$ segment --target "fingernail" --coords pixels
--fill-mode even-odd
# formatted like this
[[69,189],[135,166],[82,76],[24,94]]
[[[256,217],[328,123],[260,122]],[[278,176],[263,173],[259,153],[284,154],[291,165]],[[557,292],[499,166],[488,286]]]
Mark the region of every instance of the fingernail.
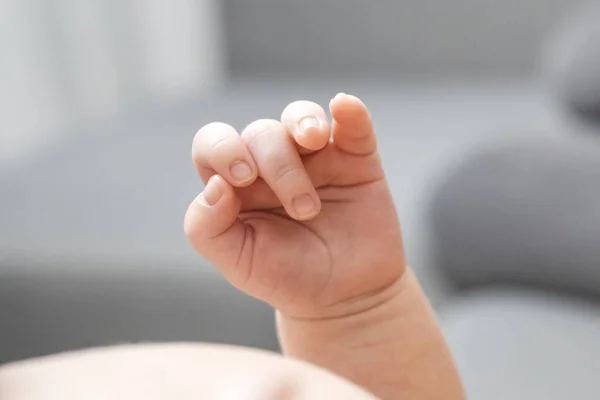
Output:
[[310,129],[314,128],[318,128],[320,125],[319,121],[314,117],[306,117],[299,122],[298,127],[298,133],[300,134],[304,134]]
[[199,201],[205,205],[209,206],[213,206],[220,200],[224,193],[224,187],[220,181],[222,178],[214,174],[208,181],[204,190],[199,197]]
[[342,92],[338,93],[334,98],[337,98],[335,99],[340,98],[346,96],[346,93]]
[[308,217],[312,215],[316,212],[316,205],[312,198],[307,194],[303,194],[294,198],[292,202],[292,206],[296,214],[301,217]]
[[254,174],[252,169],[248,163],[244,161],[239,161],[230,166],[230,171],[234,179],[239,183],[243,183],[248,181],[252,178]]

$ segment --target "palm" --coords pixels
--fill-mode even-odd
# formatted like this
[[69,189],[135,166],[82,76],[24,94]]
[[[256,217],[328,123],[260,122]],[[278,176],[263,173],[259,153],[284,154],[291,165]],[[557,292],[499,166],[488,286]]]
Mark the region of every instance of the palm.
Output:
[[[269,187],[259,180],[255,185],[237,190],[243,202],[240,217],[252,231],[252,251],[239,259],[238,270],[245,271],[244,290],[281,308],[291,308],[324,307],[384,287],[395,280],[401,272],[396,266],[402,265],[403,252],[401,247],[400,232],[391,198],[382,172],[377,153],[366,157],[351,155],[337,151],[333,145],[329,145],[316,154],[303,157],[303,161],[308,171],[314,171],[311,176],[322,203],[321,212],[314,218],[307,221],[298,221],[289,217]],[[397,252],[390,259],[389,248],[396,248]],[[379,269],[377,274],[372,273],[374,267]],[[379,261],[385,256],[386,262]],[[250,200],[260,198],[260,202]]]
[[193,147],[193,157],[200,176],[208,185],[187,211],[185,223],[186,233],[195,249],[219,268],[228,280],[240,289],[290,314],[304,315],[383,289],[397,281],[403,272],[404,258],[399,225],[380,163],[371,119],[365,105],[355,97],[342,94],[333,98],[329,106],[334,123],[330,126],[323,108],[314,103],[302,101],[292,103],[285,108],[280,121],[258,120],[249,124],[240,135],[230,126],[220,123],[206,125],[196,135]]

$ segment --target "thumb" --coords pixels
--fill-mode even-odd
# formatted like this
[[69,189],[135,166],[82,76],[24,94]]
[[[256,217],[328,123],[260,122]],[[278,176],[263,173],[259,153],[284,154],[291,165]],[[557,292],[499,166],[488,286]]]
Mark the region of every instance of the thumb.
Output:
[[238,217],[241,207],[241,203],[231,185],[218,175],[214,175],[209,180],[203,192],[192,202],[187,211],[184,222],[184,231],[193,248],[225,273],[230,269],[235,270],[243,250],[246,237],[245,231],[246,227]]

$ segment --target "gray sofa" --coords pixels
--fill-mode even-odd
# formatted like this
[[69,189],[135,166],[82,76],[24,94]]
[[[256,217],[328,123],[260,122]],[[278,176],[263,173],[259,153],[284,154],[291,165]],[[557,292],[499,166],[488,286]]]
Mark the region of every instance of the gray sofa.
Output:
[[[272,309],[232,289],[217,272],[188,246],[181,225],[186,206],[202,188],[191,164],[189,149],[195,130],[211,120],[225,120],[240,128],[257,117],[277,117],[287,102],[303,97],[324,103],[339,90],[359,94],[372,108],[386,172],[403,224],[409,260],[437,310],[472,399],[552,399],[597,397],[596,377],[600,369],[600,286],[599,215],[596,179],[600,174],[600,138],[554,127],[556,111],[543,90],[530,80],[514,79],[496,84],[464,83],[457,85],[404,85],[395,80],[320,79],[310,63],[312,78],[300,80],[248,77],[239,71],[253,71],[255,60],[246,60],[251,65],[233,71],[238,77],[217,96],[141,110],[104,123],[78,129],[58,148],[0,177],[0,363],[72,349],[125,342],[190,340],[231,343],[277,350]],[[234,21],[241,13],[227,1],[226,16]],[[250,37],[242,24],[230,25],[243,31],[234,37]]]

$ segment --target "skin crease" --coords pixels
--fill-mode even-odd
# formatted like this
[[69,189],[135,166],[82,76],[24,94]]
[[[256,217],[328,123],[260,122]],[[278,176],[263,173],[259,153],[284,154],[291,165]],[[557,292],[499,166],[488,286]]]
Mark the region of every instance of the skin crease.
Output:
[[219,345],[175,344],[123,346],[63,354],[0,367],[0,400],[90,400],[227,399],[268,400],[337,399],[360,400],[374,398],[423,400],[437,399],[452,400],[465,398],[458,373],[429,303],[405,258],[398,218],[381,166],[371,119],[365,105],[355,96],[340,94],[330,101],[331,124],[321,106],[308,101],[297,101],[285,107],[280,120],[257,120],[238,133],[231,126],[219,122],[206,125],[195,136],[191,153],[197,170],[207,187],[190,205],[183,226],[193,248],[213,263],[234,286],[276,308],[277,330],[285,357],[258,351]]
[[[332,140],[328,141],[331,129],[322,109],[312,103],[304,102],[305,108],[312,107],[322,125],[310,131],[311,140],[304,138],[314,148],[325,145],[320,150],[297,158],[298,166],[290,166],[285,153],[297,153],[290,130],[284,123],[270,120],[260,120],[248,126],[237,139],[240,146],[246,145],[252,155],[248,158],[258,172],[259,177],[234,190],[221,176],[210,182],[224,191],[219,207],[230,207],[227,214],[242,220],[229,231],[213,240],[204,239],[211,215],[197,215],[203,211],[193,204],[188,211],[185,227],[190,240],[196,249],[214,263],[234,286],[288,314],[298,317],[332,317],[348,311],[343,304],[393,285],[404,273],[405,261],[399,223],[375,145],[372,126],[363,103],[354,96],[342,95],[332,99],[331,112],[335,121]],[[193,152],[197,167],[204,180],[218,172],[211,168],[208,153],[211,149],[218,152],[223,146],[224,126],[209,125],[198,132]],[[320,212],[310,220],[296,216],[290,206],[284,209],[281,201],[265,181],[278,182],[288,204],[295,195],[307,192],[320,202]],[[302,104],[293,103],[284,111],[282,121],[294,120],[293,111],[303,116]],[[274,173],[284,177],[268,178],[267,168],[280,170]],[[302,177],[302,171],[293,170],[303,166],[309,177]],[[219,159],[235,158],[224,152]],[[220,147],[212,148],[212,144],[220,140]],[[215,217],[222,216],[215,209]]]
[[[383,399],[461,399],[465,397],[458,374],[433,312],[416,278],[406,263],[399,222],[380,161],[372,122],[366,105],[354,95],[339,94],[331,100],[329,107],[333,122],[329,123],[325,111],[317,104],[307,101],[293,102],[284,109],[280,120],[256,120],[239,133],[224,123],[209,123],[197,133],[192,146],[192,158],[206,188],[188,208],[183,227],[192,246],[215,265],[234,286],[274,307],[277,312],[277,327],[284,354],[330,370],[358,384]],[[242,162],[247,163],[246,176],[236,175]]]

